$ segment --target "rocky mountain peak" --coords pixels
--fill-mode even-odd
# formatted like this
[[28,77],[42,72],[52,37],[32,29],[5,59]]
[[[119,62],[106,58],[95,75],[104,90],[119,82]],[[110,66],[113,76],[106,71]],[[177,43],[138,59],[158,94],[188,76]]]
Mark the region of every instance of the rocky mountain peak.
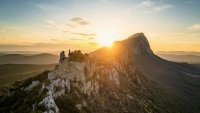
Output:
[[151,53],[149,54],[153,53],[151,49],[148,41],[146,37],[143,33],[139,33],[135,34],[129,37],[126,41],[130,42],[128,43],[132,43],[132,44],[134,51],[135,54],[144,54]]
[[124,40],[114,42],[113,47],[111,48],[107,48],[105,47],[95,51],[91,53],[90,52],[90,56],[99,58],[100,57],[106,57],[111,58],[109,57],[124,56],[124,54],[126,58],[126,56],[125,52],[126,53],[133,56],[140,55],[146,55],[150,56],[154,55],[152,49],[151,51],[150,45],[146,37],[143,33],[137,33],[129,37]]
[[151,54],[153,53],[151,49],[148,41],[145,35],[143,34],[145,33],[137,33],[133,35],[124,40],[116,42],[115,44],[118,45],[120,45],[124,47],[129,49],[130,50],[134,52],[134,54]]
[[131,35],[133,36],[128,37],[129,39],[132,38],[137,38],[135,37],[140,38],[145,38],[145,36],[143,32],[139,33],[138,33]]

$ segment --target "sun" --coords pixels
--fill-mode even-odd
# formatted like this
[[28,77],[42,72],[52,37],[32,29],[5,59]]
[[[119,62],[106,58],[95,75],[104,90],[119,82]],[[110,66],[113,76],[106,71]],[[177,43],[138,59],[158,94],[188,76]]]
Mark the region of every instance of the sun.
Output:
[[103,40],[99,42],[99,45],[104,46],[109,46],[107,47],[112,46],[113,42],[114,41],[107,40]]
[[115,32],[107,31],[103,31],[105,32],[100,32],[98,33],[97,42],[100,46],[105,46],[109,47],[112,46],[113,43],[116,39],[116,33]]

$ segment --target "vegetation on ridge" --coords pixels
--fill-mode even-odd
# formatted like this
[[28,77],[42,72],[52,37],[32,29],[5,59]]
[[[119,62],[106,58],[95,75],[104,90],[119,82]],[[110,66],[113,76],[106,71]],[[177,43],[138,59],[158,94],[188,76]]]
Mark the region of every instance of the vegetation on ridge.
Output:
[[82,50],[76,50],[71,52],[69,49],[68,58],[69,56],[69,61],[71,61],[82,62],[86,60],[89,56],[86,52],[84,55],[81,51]]

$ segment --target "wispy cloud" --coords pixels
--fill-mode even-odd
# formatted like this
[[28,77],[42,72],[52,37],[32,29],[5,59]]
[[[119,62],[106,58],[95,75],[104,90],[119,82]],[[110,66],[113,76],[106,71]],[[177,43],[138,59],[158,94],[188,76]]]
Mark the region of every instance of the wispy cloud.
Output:
[[[96,38],[93,37],[90,37],[86,38],[71,38],[71,40],[92,40]],[[81,34],[81,36],[82,36],[82,35]]]
[[189,27],[188,28],[188,29],[193,31],[200,32],[200,24],[195,24]]
[[52,20],[47,20],[45,23],[45,25],[51,29],[56,30],[60,30],[59,26]]
[[174,6],[170,5],[165,4],[165,5],[153,7],[154,10],[156,11],[160,11],[171,8],[172,7]]
[[47,4],[33,4],[34,6],[42,10],[47,11],[60,10],[60,8],[56,6]]
[[95,38],[93,37],[88,37],[88,40],[93,40]]
[[81,38],[72,38],[69,40],[84,40]]
[[91,37],[92,36],[97,36],[97,34],[91,33],[70,33],[76,35]]
[[49,39],[54,42],[58,41],[58,39]]
[[2,29],[0,31],[2,33],[6,32],[6,30]]
[[153,13],[168,9],[174,6],[171,4],[166,3],[162,0],[144,0],[144,2],[143,0],[139,6],[142,8],[145,8],[144,13]]
[[77,18],[72,18],[70,21],[74,22],[81,25],[86,25],[90,24],[87,20],[82,18],[79,18],[75,17]]
[[69,28],[65,28],[67,27],[63,24],[59,24],[53,20],[46,20],[44,24],[47,26],[45,27],[49,27],[48,28],[57,32],[58,31],[59,32],[68,33],[70,29]]
[[73,28],[77,27],[77,26],[69,23],[65,23],[67,24],[65,25]]
[[91,46],[96,46],[99,45],[95,42],[89,42],[88,44]]
[[78,17],[74,18],[69,19],[67,23],[66,24],[62,23],[58,24],[59,23],[53,20],[46,20],[44,23],[48,28],[53,30],[58,31],[65,33],[66,33],[74,35],[78,35],[88,37],[93,37],[97,36],[96,34],[92,33],[80,33],[74,32],[74,28],[81,29],[79,28],[83,28],[81,26],[85,27],[86,26],[90,24],[91,23],[87,20],[83,18]]
[[[69,32],[73,29],[71,28],[78,28],[78,27],[90,25],[90,22],[86,19],[78,17],[74,17],[76,18],[72,18],[67,21],[67,23],[62,23],[58,24],[58,22],[54,22],[56,21],[50,19],[45,21],[45,22],[44,24],[49,28],[53,30],[61,31],[65,33],[71,33]],[[84,35],[83,33],[82,35]]]
[[165,37],[178,37],[187,36],[195,34],[200,34],[200,24],[196,24],[192,25],[186,28],[185,29],[184,31],[172,33],[167,35],[162,36]]
[[72,27],[76,27],[83,26],[90,25],[90,22],[86,19],[78,17],[73,17],[75,18],[71,18],[66,24],[66,26]]
[[72,48],[77,47],[73,44],[67,43],[68,44],[64,43],[53,43],[53,42],[51,43],[47,42],[49,43],[38,42],[40,43],[25,42],[23,42],[23,44],[0,44],[0,51],[8,51],[6,50],[13,51],[18,51],[22,50],[27,51],[34,50],[38,50],[38,49],[42,51],[43,50],[49,50],[50,47],[52,51],[55,50],[60,50],[64,48],[70,48],[68,47]]

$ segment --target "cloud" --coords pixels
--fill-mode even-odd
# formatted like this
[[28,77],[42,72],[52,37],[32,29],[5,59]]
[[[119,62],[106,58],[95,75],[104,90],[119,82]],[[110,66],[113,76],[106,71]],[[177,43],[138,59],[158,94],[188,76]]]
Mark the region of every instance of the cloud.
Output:
[[70,19],[70,21],[77,22],[82,25],[82,24],[85,25],[90,23],[85,19],[77,17]]
[[173,7],[173,5],[165,3],[164,2],[163,0],[145,0],[141,2],[140,6],[141,8],[145,8],[144,14],[145,13],[153,13],[168,9],[172,7]]
[[154,6],[155,3],[153,1],[149,0],[146,0],[142,2],[141,5],[146,7],[150,7]]
[[99,45],[95,42],[89,42],[88,44],[91,46],[96,46]]
[[[73,18],[69,19],[67,23],[62,25],[57,24],[55,21],[51,20],[47,20],[45,21],[45,25],[49,28],[53,30],[62,31],[60,32],[69,33],[71,29],[72,28],[76,28],[80,26],[85,26],[90,24],[91,23],[87,20],[82,18],[75,17],[77,18]],[[74,33],[78,35],[86,36],[88,34],[80,33]],[[93,35],[91,34],[91,36],[95,36]],[[89,33],[88,35],[90,35]],[[67,26],[69,27],[66,27]]]
[[188,27],[183,31],[173,33],[166,35],[162,36],[165,37],[178,37],[187,36],[195,34],[200,34],[200,24],[194,24]]
[[75,18],[71,18],[66,24],[67,26],[72,27],[76,27],[83,26],[90,25],[90,22],[87,20],[83,18],[77,17],[73,17]]
[[93,40],[95,38],[93,37],[88,37],[88,40]]
[[87,39],[81,38],[72,38],[69,40],[93,40],[95,38],[93,37],[88,37]]
[[67,33],[69,32],[69,28],[68,30],[64,24],[63,25],[59,24],[56,24],[58,23],[52,20],[48,20],[44,23],[49,29],[53,30],[57,32],[58,30],[58,32]]
[[72,38],[69,40],[82,40],[84,39],[78,38]]
[[172,7],[174,6],[166,4],[165,5],[159,6],[154,7],[155,12],[156,11],[160,11],[171,8]]
[[74,28],[78,26],[68,23],[66,23],[66,26],[73,27]]
[[6,32],[6,30],[2,29],[0,31],[2,33]]
[[42,10],[47,11],[59,10],[60,8],[52,5],[46,4],[33,4],[34,6]]
[[200,24],[195,24],[189,27],[188,28],[188,29],[196,32],[200,32]]
[[68,33],[70,31],[64,30],[63,31],[64,33]]
[[55,42],[59,40],[57,39],[50,39],[50,40]]
[[0,44],[0,51],[22,51],[20,50],[27,51],[38,51],[36,50],[45,51],[51,49],[51,51],[58,50],[62,50],[64,48],[74,48],[77,46],[71,43],[52,43],[54,42],[50,43],[49,42],[47,43],[38,43],[24,42],[24,44],[18,44],[20,45],[12,44]]
[[[90,24],[91,23],[87,20],[82,18],[76,17],[77,18],[72,18],[67,21],[67,23],[60,25],[62,24],[57,24],[55,21],[51,20],[46,20],[45,23],[46,26],[53,30],[56,30],[61,31],[66,33],[70,32],[71,27],[72,28],[76,28],[80,26],[86,26]],[[66,27],[67,26],[69,27]]]
[[70,33],[76,35],[91,37],[92,36],[97,36],[97,34],[91,33]]
[[60,30],[60,29],[56,24],[55,22],[51,20],[47,20],[45,23],[45,25],[46,25],[51,29],[56,30]]

